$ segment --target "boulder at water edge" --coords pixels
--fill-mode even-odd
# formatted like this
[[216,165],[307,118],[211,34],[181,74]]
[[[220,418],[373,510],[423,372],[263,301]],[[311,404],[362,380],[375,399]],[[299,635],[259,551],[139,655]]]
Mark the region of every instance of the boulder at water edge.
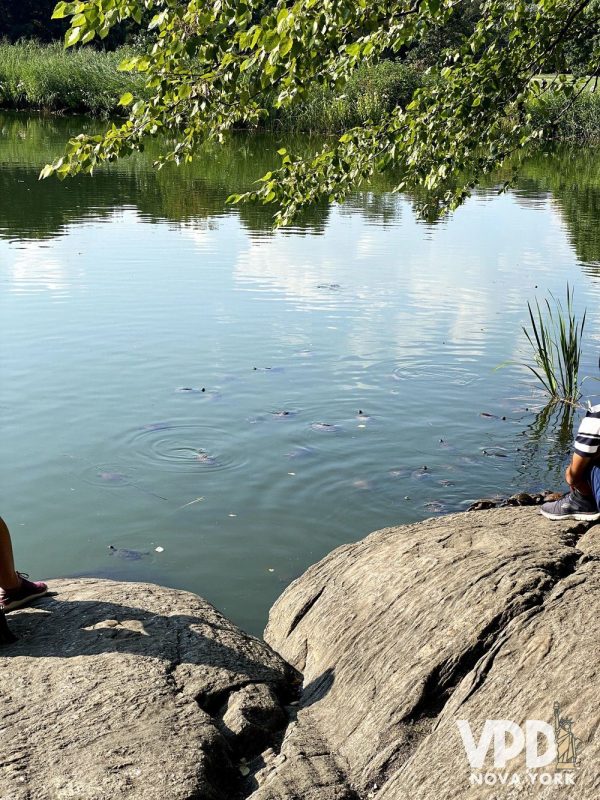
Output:
[[40,600],[35,606],[8,614],[9,625],[20,640],[0,648],[0,714],[2,737],[0,748],[0,797],[4,800],[107,800],[130,798],[142,800],[228,800],[247,793],[245,761],[275,742],[286,720],[282,707],[297,683],[295,673],[266,644],[241,632],[209,604],[193,594],[146,584],[80,579],[49,582],[53,595]]
[[[600,797],[600,675],[600,525],[591,527],[570,521],[551,523],[534,510],[509,508],[448,516],[376,532],[360,542],[338,548],[294,582],[272,608],[265,639],[304,675],[304,690],[278,756],[262,770],[253,800],[380,798],[384,800],[467,800],[528,798],[594,800]],[[555,763],[528,771],[523,752],[508,760],[505,768],[494,769],[492,745],[481,770],[470,767],[456,721],[467,720],[477,745],[486,720],[511,720],[524,730],[527,719],[553,723],[554,703],[559,703],[564,745],[568,729],[578,752],[576,765],[559,770]]]

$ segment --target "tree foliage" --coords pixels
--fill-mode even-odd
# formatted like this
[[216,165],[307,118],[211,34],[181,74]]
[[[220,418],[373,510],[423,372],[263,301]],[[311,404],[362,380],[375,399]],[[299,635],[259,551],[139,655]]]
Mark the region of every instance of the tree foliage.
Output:
[[[172,141],[157,163],[189,161],[202,140],[219,139],[236,125],[257,125],[270,109],[300,102],[315,83],[339,91],[358,66],[406,51],[465,10],[465,0],[280,0],[267,11],[252,0],[86,0],[58,3],[54,17],[71,19],[65,46],[84,44],[107,36],[113,27],[129,19],[141,24],[148,9],[154,13],[147,27],[151,33],[146,51],[125,60],[121,69],[137,71],[146,78],[142,96],[123,95],[120,103],[129,109],[129,118],[121,125],[111,125],[104,134],[71,138],[64,156],[42,171],[42,178],[54,173],[61,177],[91,171],[101,162],[113,160],[143,146],[145,138],[165,133],[164,142]],[[403,177],[397,188],[423,187],[427,191],[426,214],[458,206],[478,179],[542,133],[532,127],[526,101],[552,87],[568,104],[600,73],[600,48],[595,43],[585,65],[585,79],[577,81],[566,75],[534,80],[551,58],[560,63],[584,21],[597,29],[600,12],[597,0],[485,0],[473,29],[462,36],[433,69],[437,77],[416,91],[409,104],[392,108],[381,119],[346,131],[307,159],[280,150],[281,166],[263,176],[256,190],[229,198],[234,202],[253,200],[274,205],[276,225],[287,224],[306,203],[341,200],[357,183],[379,170],[401,167]]]

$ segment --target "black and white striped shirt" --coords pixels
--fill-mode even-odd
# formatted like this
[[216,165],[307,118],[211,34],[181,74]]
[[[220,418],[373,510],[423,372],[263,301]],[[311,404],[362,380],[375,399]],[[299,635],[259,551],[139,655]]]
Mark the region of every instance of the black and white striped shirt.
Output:
[[600,453],[600,404],[590,408],[581,423],[575,441],[574,450],[578,455],[588,458],[596,458]]

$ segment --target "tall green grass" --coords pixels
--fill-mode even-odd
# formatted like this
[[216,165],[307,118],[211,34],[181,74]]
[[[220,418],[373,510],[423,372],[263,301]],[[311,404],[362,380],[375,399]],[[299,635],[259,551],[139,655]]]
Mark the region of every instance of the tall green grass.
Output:
[[579,369],[581,357],[581,344],[586,318],[586,313],[578,320],[573,307],[573,289],[567,284],[565,305],[551,294],[552,304],[547,298],[541,306],[536,299],[535,308],[528,302],[531,328],[522,327],[533,352],[535,366],[526,363],[522,364],[536,376],[552,400],[575,404],[581,396],[579,389]]
[[321,87],[315,87],[303,101],[291,107],[274,110],[268,124],[274,129],[295,132],[334,133],[362,124],[368,120],[379,121],[385,112],[398,105],[405,106],[410,100],[416,88],[424,84],[423,72],[416,67],[397,62],[385,61],[378,64],[359,67],[340,93]]
[[548,125],[544,136],[549,139],[564,141],[571,140],[584,143],[600,143],[600,87],[595,91],[584,91],[571,103],[564,98],[552,93],[530,101],[529,108],[532,115],[532,120],[534,128],[543,128]]
[[6,108],[22,109],[29,108],[54,111],[83,112],[99,115],[105,115],[116,111],[119,98],[127,91],[134,91],[139,85],[139,79],[129,73],[118,72],[117,67],[123,56],[123,51],[107,52],[86,48],[65,51],[60,44],[44,45],[31,41],[15,43],[0,42],[0,105]]

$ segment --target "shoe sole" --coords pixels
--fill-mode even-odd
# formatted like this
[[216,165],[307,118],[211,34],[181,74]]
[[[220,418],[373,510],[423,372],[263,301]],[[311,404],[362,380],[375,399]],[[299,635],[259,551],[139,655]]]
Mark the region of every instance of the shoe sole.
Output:
[[39,592],[11,602],[4,605],[0,605],[0,611],[7,613],[17,609],[48,594],[49,590],[49,589],[43,592]]
[[545,518],[556,521],[564,519],[573,519],[577,521],[595,521],[600,520],[600,512],[577,512],[561,514],[553,514],[540,509],[540,514],[544,516]]

